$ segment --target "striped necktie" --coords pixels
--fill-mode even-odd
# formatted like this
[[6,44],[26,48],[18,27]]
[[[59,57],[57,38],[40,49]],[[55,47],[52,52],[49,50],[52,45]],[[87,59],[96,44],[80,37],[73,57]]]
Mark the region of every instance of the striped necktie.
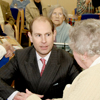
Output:
[[42,58],[40,59],[43,64],[40,74],[42,76],[44,70],[46,65],[45,64],[45,59]]

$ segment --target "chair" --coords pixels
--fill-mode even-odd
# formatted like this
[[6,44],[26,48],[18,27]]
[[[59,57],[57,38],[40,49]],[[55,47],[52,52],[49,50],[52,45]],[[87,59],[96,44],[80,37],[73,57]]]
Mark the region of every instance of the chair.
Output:
[[85,13],[87,14],[82,14],[81,19],[82,20],[93,18],[94,19],[99,19],[99,15],[90,13]]
[[76,15],[77,13],[77,8],[75,8],[72,12],[73,15]]
[[[20,10],[21,14],[20,42],[19,42],[21,45],[22,35],[23,33],[26,33],[27,34],[30,31],[25,27],[24,23],[25,23],[25,13],[24,13],[25,11],[23,9]],[[29,47],[32,44],[29,42]],[[30,41],[30,40],[29,40]]]
[[9,61],[9,57],[7,58],[5,58],[5,55],[0,61],[0,68],[4,65]]
[[12,15],[15,20],[14,28],[15,30],[15,37],[18,42],[19,42],[19,28],[20,16],[20,11],[18,9],[14,8],[10,8]]

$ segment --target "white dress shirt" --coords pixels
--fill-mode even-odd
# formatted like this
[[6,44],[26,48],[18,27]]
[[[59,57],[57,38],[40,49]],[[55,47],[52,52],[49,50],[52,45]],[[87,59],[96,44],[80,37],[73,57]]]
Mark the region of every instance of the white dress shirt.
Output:
[[[36,51],[37,60],[40,73],[43,65],[43,64],[40,59],[43,57],[40,57],[38,53]],[[51,53],[51,51],[49,54],[44,57],[45,61],[45,66],[47,64],[49,57]]]

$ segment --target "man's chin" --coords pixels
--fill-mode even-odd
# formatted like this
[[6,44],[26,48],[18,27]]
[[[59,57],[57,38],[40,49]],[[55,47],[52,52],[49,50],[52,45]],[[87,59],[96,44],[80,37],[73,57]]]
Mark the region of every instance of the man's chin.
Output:
[[50,50],[49,52],[45,51],[41,52],[38,53],[41,55],[39,56],[44,57],[48,54],[49,54]]

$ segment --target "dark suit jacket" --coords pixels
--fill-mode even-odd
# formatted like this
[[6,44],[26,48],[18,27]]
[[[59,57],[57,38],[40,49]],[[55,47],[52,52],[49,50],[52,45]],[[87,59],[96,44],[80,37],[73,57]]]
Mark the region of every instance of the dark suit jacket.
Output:
[[[5,66],[3,66],[0,70],[0,96],[4,98],[5,99],[12,94],[15,90],[15,89],[11,88],[8,84],[12,84],[11,83],[13,79],[17,79],[15,86],[15,88],[20,91],[25,91],[26,88],[30,90],[32,92],[38,94],[43,94],[44,96],[44,98],[53,98],[58,97],[56,98],[62,97],[63,91],[64,88],[66,84],[71,83],[74,79],[79,73],[79,71],[73,64],[73,60],[71,56],[65,51],[60,49],[57,49],[53,47],[50,57],[48,61],[45,69],[41,78],[37,62],[36,53],[36,52],[33,46],[20,50],[17,50],[15,53],[14,59],[13,57]],[[6,84],[4,82],[8,83]]]
[[[14,25],[15,21],[12,15],[10,8],[9,3],[8,3],[4,1],[0,0],[1,9],[3,14],[4,21],[10,23],[12,25]],[[1,12],[0,11],[0,13],[1,13]]]

